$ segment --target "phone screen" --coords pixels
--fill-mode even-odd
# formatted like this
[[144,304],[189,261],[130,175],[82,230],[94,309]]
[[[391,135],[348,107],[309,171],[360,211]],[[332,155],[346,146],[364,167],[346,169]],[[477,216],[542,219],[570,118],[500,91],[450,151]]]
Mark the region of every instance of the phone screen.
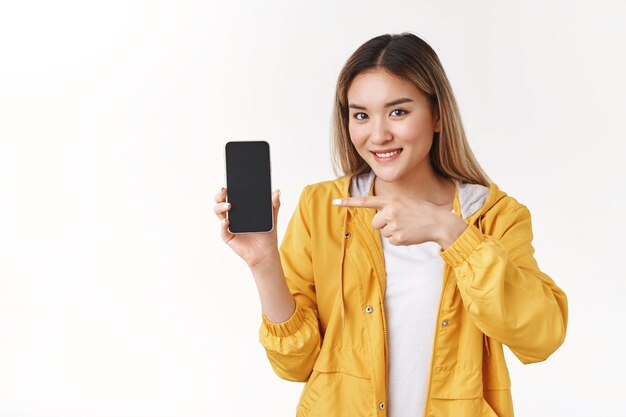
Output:
[[273,230],[273,216],[271,196],[271,177],[269,144],[265,141],[231,141],[226,143],[225,150],[227,195],[227,201],[232,205],[227,214],[229,221],[228,229],[232,233],[244,233],[267,232]]

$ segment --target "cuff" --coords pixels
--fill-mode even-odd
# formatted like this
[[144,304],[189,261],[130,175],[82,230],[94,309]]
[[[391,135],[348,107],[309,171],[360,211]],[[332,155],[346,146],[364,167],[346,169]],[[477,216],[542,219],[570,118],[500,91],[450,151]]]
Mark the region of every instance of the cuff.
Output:
[[474,252],[481,243],[485,240],[485,236],[475,225],[471,224],[467,228],[446,250],[441,249],[440,252],[441,257],[453,268],[457,267]]
[[277,323],[272,322],[262,313],[263,326],[264,326],[268,333],[274,336],[283,337],[289,336],[293,334],[301,327],[304,322],[305,317],[304,312],[296,302],[296,307],[294,312],[290,318],[283,322]]

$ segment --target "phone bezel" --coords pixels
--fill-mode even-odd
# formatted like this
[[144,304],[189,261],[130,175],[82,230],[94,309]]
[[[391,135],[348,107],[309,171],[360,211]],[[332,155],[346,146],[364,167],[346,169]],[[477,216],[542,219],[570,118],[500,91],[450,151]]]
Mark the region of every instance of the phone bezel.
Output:
[[[266,144],[268,148],[269,174],[270,188],[270,192],[272,192],[272,175],[271,152],[271,147],[269,142],[265,140],[243,140],[241,141],[227,141],[224,147],[224,177],[227,190],[226,197],[226,202],[228,202],[228,183],[227,166],[226,149],[229,143],[248,143],[252,142],[257,143],[261,142]],[[273,205],[272,201],[270,196],[270,208],[272,213],[271,220],[271,228],[266,231],[256,231],[238,232],[234,232],[230,230],[230,222],[227,228],[228,232],[232,234],[249,234],[266,233],[270,233],[274,230],[275,224]],[[226,214],[226,218],[230,220],[228,215],[229,213],[227,210]]]

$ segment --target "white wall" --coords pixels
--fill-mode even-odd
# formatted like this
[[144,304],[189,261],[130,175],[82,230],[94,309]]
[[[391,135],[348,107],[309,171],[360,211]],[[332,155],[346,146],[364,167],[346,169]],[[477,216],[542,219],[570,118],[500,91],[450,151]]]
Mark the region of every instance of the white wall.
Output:
[[537,262],[569,294],[570,322],[566,342],[547,362],[525,366],[508,354],[517,416],[616,416],[621,412],[624,365],[626,277],[624,273],[624,136],[622,126],[626,104],[626,61],[624,54],[626,7],[620,1],[430,2],[402,1],[287,2],[92,1],[2,1],[0,8],[0,416],[292,416],[303,384],[282,381],[272,373],[258,338],[260,307],[254,283],[244,264],[219,238],[219,225],[213,213],[213,196],[224,183],[223,146],[227,140],[268,140],[272,146],[273,186],[283,191],[278,233],[282,235],[304,185],[333,178],[329,154],[330,113],[336,78],[347,57],[363,42],[382,33],[410,31],[424,38],[438,52],[454,88],[473,150],[489,175],[502,189],[532,209]]

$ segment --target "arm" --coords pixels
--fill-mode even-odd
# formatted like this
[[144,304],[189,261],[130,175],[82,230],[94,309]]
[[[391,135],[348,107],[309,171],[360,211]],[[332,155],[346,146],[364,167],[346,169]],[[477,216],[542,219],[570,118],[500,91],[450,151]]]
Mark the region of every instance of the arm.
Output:
[[293,314],[295,309],[295,301],[292,296],[286,283],[278,250],[276,253],[268,257],[253,267],[251,269],[258,290],[264,316],[271,323],[276,323],[283,322],[290,318]]
[[[263,305],[262,323],[259,333],[259,340],[264,347],[273,370],[283,379],[303,382],[308,380],[320,350],[321,343],[314,283],[310,239],[310,216],[308,204],[308,186],[302,193],[296,209],[289,223],[280,248],[280,267],[274,266],[266,277],[274,277],[271,284],[263,281],[259,289],[260,293],[265,292],[268,303]],[[277,303],[270,302],[272,297],[282,298],[283,302]],[[292,297],[294,304],[284,302],[288,297]],[[285,319],[280,322],[272,322],[270,318],[277,320]],[[284,294],[287,289],[290,295]]]
[[534,249],[531,244],[533,236],[530,211],[523,206],[512,211],[499,214],[497,232],[492,236],[484,234],[474,225],[466,226],[457,239],[441,251],[441,256],[454,270],[459,290],[465,306],[477,327],[486,335],[508,346],[515,355],[525,364],[546,360],[563,342],[566,332],[568,311],[566,295],[551,278],[540,270],[534,257]]

